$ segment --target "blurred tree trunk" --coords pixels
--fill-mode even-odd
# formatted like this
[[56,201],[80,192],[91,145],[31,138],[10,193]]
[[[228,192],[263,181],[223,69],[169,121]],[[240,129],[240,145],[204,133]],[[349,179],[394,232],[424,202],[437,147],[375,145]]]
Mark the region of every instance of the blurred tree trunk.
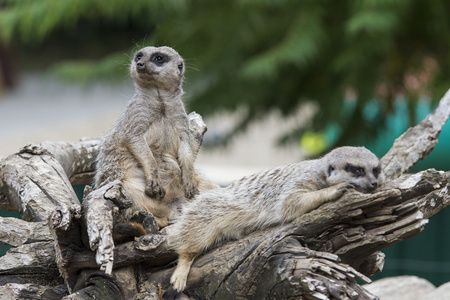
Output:
[[11,89],[16,85],[15,68],[15,60],[14,51],[12,47],[8,47],[0,42],[0,92],[3,86],[6,89]]
[[[283,299],[291,297],[309,299],[377,299],[359,285],[356,280],[370,281],[369,277],[381,271],[385,257],[379,250],[413,236],[421,231],[430,217],[449,205],[449,172],[429,170],[413,174],[404,175],[419,159],[423,159],[437,143],[437,138],[450,113],[450,93],[447,93],[436,110],[423,121],[397,139],[390,151],[381,159],[386,183],[373,194],[362,194],[355,191],[348,192],[336,202],[327,203],[307,214],[300,216],[292,223],[255,232],[240,240],[226,242],[199,257],[193,265],[184,295],[195,299],[261,299],[268,298]],[[86,191],[84,209],[73,192],[72,184],[87,184],[92,182],[93,162],[98,146],[98,140],[73,143],[44,143],[38,146],[27,146],[17,153],[0,160],[0,208],[19,211],[24,219],[1,218],[0,242],[14,246],[7,254],[0,258],[0,298],[59,299],[64,296],[69,299],[155,299],[176,297],[168,282],[175,265],[176,255],[170,248],[170,239],[162,232],[147,235],[111,248],[98,246],[97,252],[89,250],[83,217],[92,204],[90,197],[95,197],[97,215],[104,215],[97,225],[108,226],[116,206],[126,205],[114,184],[104,190]],[[101,271],[98,265],[99,257],[111,262]]]

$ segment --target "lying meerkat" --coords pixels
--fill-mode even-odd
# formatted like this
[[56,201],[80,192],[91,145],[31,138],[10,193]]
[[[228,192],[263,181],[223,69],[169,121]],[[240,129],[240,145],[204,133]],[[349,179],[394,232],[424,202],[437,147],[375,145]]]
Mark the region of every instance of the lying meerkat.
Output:
[[187,198],[191,198],[201,190],[216,187],[215,185],[197,175],[194,169],[194,161],[201,142],[191,133],[198,124],[191,124],[182,100],[183,91],[182,86],[185,68],[183,58],[171,47],[146,47],[136,52],[130,64],[130,74],[135,86],[135,93],[122,116],[110,132],[102,139],[96,161],[95,187],[98,188],[117,179],[121,182],[123,195],[134,204],[132,208],[124,211],[122,218],[125,221],[138,211],[150,211],[154,216],[159,227],[167,226],[169,222],[178,212],[180,202]]
[[256,230],[279,224],[289,222],[329,201],[334,201],[340,197],[349,189],[354,188],[361,192],[369,192],[378,187],[381,168],[379,159],[371,152],[363,147],[340,147],[319,159],[300,162],[276,168],[246,177],[224,188],[219,188],[202,193],[184,207],[182,213],[168,233],[175,249],[179,255],[178,264],[171,278],[174,289],[180,292],[185,288],[188,275],[192,263],[197,256],[216,243],[223,240],[238,239]]

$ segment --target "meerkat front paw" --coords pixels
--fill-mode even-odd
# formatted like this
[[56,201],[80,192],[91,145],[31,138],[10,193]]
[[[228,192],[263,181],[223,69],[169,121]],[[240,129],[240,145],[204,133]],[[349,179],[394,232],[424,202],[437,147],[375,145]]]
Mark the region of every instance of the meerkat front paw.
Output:
[[206,131],[207,131],[207,127],[201,116],[197,113],[195,112],[191,112],[188,116],[189,120],[191,133],[195,134],[193,135],[195,136],[199,134],[199,135],[203,136]]
[[150,197],[155,198],[162,198],[164,197],[166,192],[159,180],[150,180],[145,189],[145,194]]
[[347,183],[343,182],[345,183],[341,183],[334,186],[335,188],[336,198],[338,198],[340,197],[349,190],[351,189],[355,189],[355,187],[354,185],[350,183]]
[[199,194],[199,191],[197,187],[194,183],[189,183],[185,184],[185,197],[189,199],[193,198],[195,195]]

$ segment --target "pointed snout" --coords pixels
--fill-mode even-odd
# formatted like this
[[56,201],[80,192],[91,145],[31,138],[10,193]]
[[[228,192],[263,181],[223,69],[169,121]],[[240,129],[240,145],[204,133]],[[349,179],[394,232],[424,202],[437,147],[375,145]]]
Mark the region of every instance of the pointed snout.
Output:
[[378,182],[374,179],[375,180],[370,180],[370,181],[366,183],[366,186],[365,190],[363,187],[364,192],[371,192],[375,190],[378,186]]
[[369,193],[374,191],[378,186],[378,181],[374,178],[369,180],[366,179],[358,181],[353,181],[351,182],[355,187],[356,190],[363,193]]

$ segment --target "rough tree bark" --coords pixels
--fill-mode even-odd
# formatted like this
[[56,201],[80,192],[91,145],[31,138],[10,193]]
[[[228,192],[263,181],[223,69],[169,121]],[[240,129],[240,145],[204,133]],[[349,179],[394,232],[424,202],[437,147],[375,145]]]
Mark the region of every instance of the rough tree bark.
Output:
[[[201,299],[285,299],[291,297],[309,299],[377,299],[356,282],[357,277],[368,283],[370,276],[382,271],[384,256],[379,250],[419,233],[427,223],[427,219],[449,205],[449,172],[429,170],[413,174],[405,174],[419,159],[423,159],[435,146],[442,126],[448,119],[450,112],[450,92],[446,93],[437,109],[423,121],[397,139],[391,149],[382,159],[384,175],[388,181],[373,194],[362,194],[355,191],[348,192],[336,202],[328,203],[288,224],[253,233],[243,239],[224,243],[201,256],[195,261],[189,276],[185,296]],[[38,146],[27,146],[18,153],[0,160],[0,208],[19,211],[24,219],[0,218],[0,241],[14,247],[0,259],[0,299],[27,299],[81,299],[156,299],[174,297],[169,282],[176,257],[164,232],[150,234],[127,243],[116,245],[112,253],[98,243],[96,252],[90,250],[85,226],[82,216],[92,207],[89,199],[101,197],[103,202],[96,201],[96,211],[105,221],[102,225],[109,226],[116,210],[128,204],[120,195],[120,185],[113,185],[102,191],[87,191],[83,209],[73,190],[72,184],[89,184],[92,180],[93,162],[98,144],[96,140],[73,143],[44,143]],[[111,228],[98,228],[106,233]],[[100,271],[99,261],[105,263]]]

